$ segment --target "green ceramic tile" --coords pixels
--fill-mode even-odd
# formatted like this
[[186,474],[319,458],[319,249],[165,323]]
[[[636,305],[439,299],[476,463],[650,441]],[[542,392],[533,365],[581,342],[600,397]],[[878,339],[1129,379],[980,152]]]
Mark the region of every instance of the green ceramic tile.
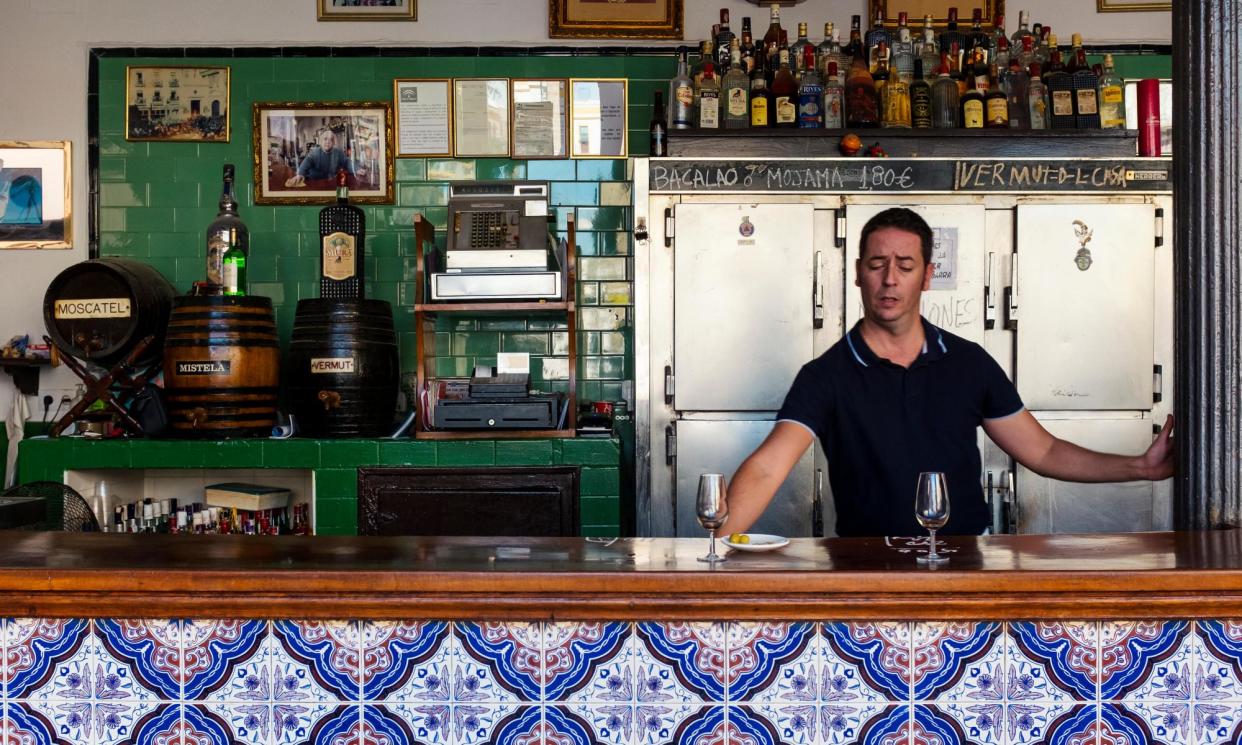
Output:
[[245,81],[249,82],[274,79],[276,58],[238,58],[225,61],[230,68],[230,85],[237,85],[238,81]]
[[577,213],[579,230],[623,230],[628,229],[629,216],[627,208],[617,207],[579,207]]
[[314,472],[314,485],[317,505],[323,500],[356,499],[357,491],[357,474],[355,468],[345,469],[319,469]]
[[105,183],[100,185],[100,204],[104,207],[143,207],[148,205],[147,184],[143,183]]
[[109,232],[100,234],[100,250],[102,255],[107,256],[134,257],[144,257],[149,255],[149,235],[145,233],[113,232]]
[[470,366],[467,358],[461,357],[437,357],[434,361],[434,375],[437,377],[463,377],[470,375]]
[[320,445],[320,463],[323,468],[352,467],[374,465],[380,462],[379,455],[378,442],[374,440],[321,440]]
[[569,205],[579,205],[594,206],[599,202],[599,187],[598,183],[582,182],[554,182],[551,186],[551,203],[558,206]]
[[584,525],[611,525],[618,524],[620,520],[620,501],[616,496],[600,497],[592,497],[584,496],[580,499],[579,506],[580,521]]
[[[350,82],[358,80],[376,80],[376,68],[377,62],[376,58],[361,57],[334,58],[323,67],[323,79],[329,83]],[[388,92],[391,96],[391,81],[387,81],[389,85]]]
[[195,234],[203,232],[215,218],[218,212],[217,208],[200,206],[198,207],[177,207],[155,208],[148,211],[152,213],[163,212],[171,213],[171,222],[159,230],[187,234]]
[[[372,102],[391,101],[393,91],[391,80],[379,80],[375,81],[363,80],[356,80],[348,83],[345,87],[347,98],[353,101]],[[313,94],[313,89],[310,89],[307,94]]]
[[131,451],[131,468],[200,468],[205,466],[209,448],[208,441],[168,440],[145,440]]
[[534,355],[546,355],[550,353],[550,338],[548,333],[523,333],[510,332],[501,334],[499,351],[507,352],[528,353]]
[[584,537],[592,537],[611,538],[620,536],[621,534],[619,523],[613,523],[615,524],[593,525],[582,524],[580,531],[580,535]]
[[397,440],[395,441],[380,441],[379,446],[379,460],[385,466],[436,466],[436,442],[423,440]]
[[476,178],[476,165],[474,160],[466,159],[427,159],[427,173],[426,178],[431,181],[443,181],[472,180]]
[[553,465],[555,461],[555,455],[553,451],[553,442],[549,440],[498,440],[495,445],[495,465],[500,466],[540,466]]
[[496,452],[495,447],[496,442],[492,440],[465,440],[461,441],[441,441],[437,443],[437,465],[442,467],[457,466],[490,466],[495,465]]
[[104,232],[118,232],[128,230],[127,213],[127,208],[103,208],[99,210],[100,230]]
[[453,354],[458,355],[485,354],[494,354],[499,348],[500,335],[492,332],[465,332],[454,335],[452,347]]
[[325,79],[325,70],[329,63],[334,65],[340,64],[340,60],[315,57],[289,58],[282,58],[278,75],[278,79],[284,81],[321,81]]
[[627,179],[627,161],[623,159],[601,159],[599,160],[581,160],[577,162],[577,178],[581,181],[621,181]]
[[101,157],[99,163],[99,168],[98,172],[100,181],[104,183],[113,182],[122,182],[127,180],[127,167],[129,159],[122,157]]
[[[186,182],[158,182],[150,186],[148,199],[151,207],[196,207],[203,206],[200,196],[201,184]],[[247,214],[246,219],[247,226],[253,230],[251,216]]]
[[276,231],[318,234],[318,210],[313,208],[292,206],[282,206],[275,209],[274,216],[274,227]]
[[264,447],[265,439],[236,439],[211,443],[204,465],[210,468],[233,468],[246,469],[263,467],[265,454]]
[[596,380],[603,379],[619,379],[624,377],[625,366],[623,357],[590,357],[583,360],[583,378]]
[[594,496],[614,496],[619,494],[619,468],[582,468],[580,475],[580,493],[583,497]]
[[447,205],[448,200],[448,185],[440,183],[408,184],[398,184],[398,202],[400,206],[415,207]]
[[563,441],[562,445],[564,462],[570,464],[617,466],[619,462],[619,448],[617,442],[611,439],[598,439],[579,438]]
[[426,160],[422,158],[401,158],[396,160],[395,171],[396,180],[400,182],[419,181],[426,179]]
[[550,180],[571,181],[575,179],[575,160],[532,160],[527,162],[527,178],[534,180]]
[[294,438],[285,440],[262,440],[263,462],[266,467],[283,468],[318,468],[320,461],[320,445],[318,440]]
[[[194,156],[190,157],[176,157],[171,159],[173,177],[174,181],[202,184],[219,184],[221,177],[221,164],[212,160]],[[136,178],[141,175],[130,173],[131,177]],[[165,168],[169,161],[165,161]],[[153,181],[158,179],[147,179]]]
[[476,160],[476,178],[487,180],[521,180],[526,178],[527,168],[525,161],[516,160],[480,158]]
[[316,533],[322,535],[357,535],[357,499],[321,499],[317,496],[315,506]]

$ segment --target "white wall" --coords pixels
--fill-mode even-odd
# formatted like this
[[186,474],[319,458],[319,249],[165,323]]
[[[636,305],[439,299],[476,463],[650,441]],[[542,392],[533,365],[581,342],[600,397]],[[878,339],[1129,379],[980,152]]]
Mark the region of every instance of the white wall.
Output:
[[[317,23],[314,0],[0,0],[0,69],[5,71],[0,96],[0,139],[70,139],[74,146],[74,251],[7,251],[0,254],[0,343],[16,333],[42,334],[41,303],[46,286],[61,269],[86,257],[86,98],[88,49],[98,46],[367,45],[547,45],[547,0],[419,0],[418,22]],[[1097,14],[1092,0],[1045,0],[1029,4],[1067,40],[1070,32],[1081,31],[1089,43],[1111,41],[1167,43],[1171,37],[1170,13]],[[737,29],[744,14],[752,16],[757,34],[766,28],[766,9],[738,0],[685,0],[687,40],[706,36],[721,7],[729,7]],[[793,30],[799,20],[809,21],[814,36],[826,20],[848,24],[849,14],[865,14],[865,0],[810,0],[783,10],[783,26]],[[65,369],[43,373],[43,389],[58,398],[78,381]],[[0,419],[9,409],[13,390],[7,376],[0,375]],[[1011,30],[1023,0],[1010,0]],[[963,13],[968,16],[972,2],[962,0]],[[35,398],[30,400],[32,412],[39,412]],[[554,43],[591,44],[569,40]]]

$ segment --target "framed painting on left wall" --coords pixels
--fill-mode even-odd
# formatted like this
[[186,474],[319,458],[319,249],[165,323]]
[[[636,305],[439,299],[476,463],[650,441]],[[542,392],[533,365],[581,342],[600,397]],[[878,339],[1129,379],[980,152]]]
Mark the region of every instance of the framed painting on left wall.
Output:
[[71,143],[67,141],[0,141],[0,249],[72,249],[71,196]]

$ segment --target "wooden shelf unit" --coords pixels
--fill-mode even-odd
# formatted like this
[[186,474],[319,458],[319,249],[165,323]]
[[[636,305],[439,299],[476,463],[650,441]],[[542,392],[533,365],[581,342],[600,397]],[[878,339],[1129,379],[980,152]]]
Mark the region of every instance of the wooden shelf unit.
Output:
[[469,313],[474,314],[561,313],[566,316],[568,339],[568,388],[566,394],[567,415],[565,429],[501,430],[428,430],[424,428],[421,410],[415,420],[415,438],[429,440],[496,439],[568,439],[576,436],[577,327],[576,322],[576,229],[574,215],[567,216],[567,246],[564,259],[563,301],[429,302],[425,258],[427,247],[434,244],[434,226],[421,215],[415,215],[416,257],[415,326],[418,336],[416,355],[418,390],[420,398],[433,374],[434,352],[434,319],[441,314]]

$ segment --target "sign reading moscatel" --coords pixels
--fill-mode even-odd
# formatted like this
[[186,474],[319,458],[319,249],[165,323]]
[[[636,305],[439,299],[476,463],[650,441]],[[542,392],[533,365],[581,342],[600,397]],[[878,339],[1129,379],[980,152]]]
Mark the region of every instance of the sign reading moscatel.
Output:
[[86,319],[127,318],[131,316],[131,302],[129,298],[85,298],[81,299],[64,299],[54,301],[53,314],[55,319]]
[[752,161],[660,159],[649,162],[649,187],[652,192],[738,192],[857,193],[1011,193],[1016,192],[1171,193],[1172,163],[1163,159],[983,159],[971,160],[919,158],[896,159],[827,158]]

